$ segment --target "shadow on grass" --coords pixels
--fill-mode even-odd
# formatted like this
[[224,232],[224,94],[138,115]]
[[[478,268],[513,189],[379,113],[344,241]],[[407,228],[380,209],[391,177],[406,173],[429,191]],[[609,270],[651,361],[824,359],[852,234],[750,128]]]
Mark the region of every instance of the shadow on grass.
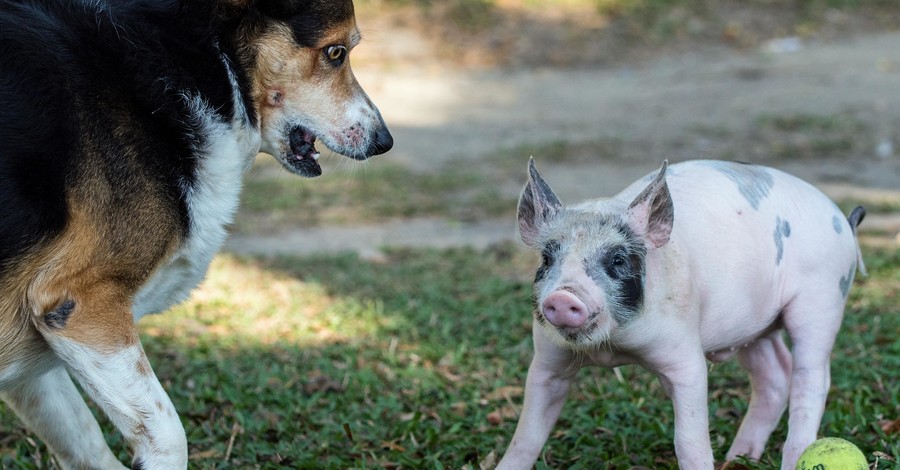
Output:
[[[393,250],[377,263],[349,255],[304,258],[244,259],[224,255],[217,259],[207,281],[190,302],[162,316],[145,318],[141,325],[145,347],[157,373],[180,412],[190,442],[191,468],[472,468],[501,454],[514,429],[530,354],[530,275],[536,260],[517,246],[504,245],[485,250]],[[856,283],[833,357],[833,386],[821,433],[851,439],[871,458],[875,450],[897,458],[900,450],[886,423],[900,417],[900,353],[898,299],[900,295],[900,250],[878,252],[867,258],[871,276]],[[621,368],[621,381],[609,370],[583,370],[538,467],[593,468],[598,461],[619,469],[636,465],[669,469],[676,465],[672,444],[672,409],[656,380],[638,367]],[[733,362],[712,366],[710,393],[711,424],[716,457],[721,461],[736,430],[736,419],[745,411],[748,391],[746,377]],[[4,408],[0,413],[0,432],[0,461],[2,468],[36,468],[35,461],[48,466],[47,450],[33,440]],[[128,455],[116,433],[107,433],[114,450],[127,462]],[[772,445],[759,468],[773,467],[780,457]],[[784,421],[773,436],[773,442],[785,439]]]

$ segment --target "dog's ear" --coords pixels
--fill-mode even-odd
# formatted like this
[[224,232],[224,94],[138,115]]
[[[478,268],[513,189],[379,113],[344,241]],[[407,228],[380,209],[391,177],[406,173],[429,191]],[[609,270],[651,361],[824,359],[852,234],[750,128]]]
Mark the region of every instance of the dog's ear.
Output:
[[[212,5],[214,13],[221,19],[237,19],[243,17],[250,10],[256,7],[256,0],[214,0],[209,2],[205,2],[206,5]],[[182,1],[182,5],[186,2]]]
[[352,0],[257,0],[256,5],[257,9],[266,16],[278,19],[282,19],[302,14],[305,12],[315,12],[324,18],[337,19],[344,19],[354,16],[353,4]]
[[310,3],[309,1],[287,0],[257,0],[257,9],[266,16],[279,19],[286,18],[294,15],[301,9],[302,3]]
[[245,14],[249,10],[255,10],[265,16],[277,19],[284,19],[298,14],[308,9],[316,8],[316,0],[215,0],[211,3],[217,4],[220,11],[237,15]]

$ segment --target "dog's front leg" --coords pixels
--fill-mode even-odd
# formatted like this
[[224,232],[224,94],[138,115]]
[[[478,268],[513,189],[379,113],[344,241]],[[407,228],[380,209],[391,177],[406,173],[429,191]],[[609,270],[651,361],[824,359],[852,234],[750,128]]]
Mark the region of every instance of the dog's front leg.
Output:
[[63,469],[125,469],[111,452],[96,421],[64,368],[61,365],[44,374],[22,380],[12,388],[0,392],[0,396],[31,430],[39,436],[51,450]]
[[145,355],[134,326],[128,297],[120,295],[115,287],[98,287],[94,285],[87,291],[72,295],[39,317],[35,323],[55,353],[64,361],[70,372],[94,401],[101,407],[134,451],[133,467],[143,469],[182,469],[187,467],[187,443],[183,427],[172,403],[156,377]]

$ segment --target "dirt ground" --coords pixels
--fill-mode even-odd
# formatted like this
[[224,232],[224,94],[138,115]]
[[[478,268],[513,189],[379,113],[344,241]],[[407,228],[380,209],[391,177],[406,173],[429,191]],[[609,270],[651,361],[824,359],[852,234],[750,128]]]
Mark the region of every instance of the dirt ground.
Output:
[[[423,172],[436,171],[448,164],[490,166],[492,153],[521,147],[523,174],[529,153],[533,153],[543,174],[565,202],[613,194],[633,180],[656,168],[662,159],[720,158],[725,143],[732,158],[779,167],[817,185],[833,198],[886,201],[896,207],[900,198],[900,47],[900,32],[864,33],[815,40],[791,39],[762,42],[753,48],[703,48],[657,54],[652,58],[578,67],[541,66],[492,68],[436,59],[435,46],[415,29],[375,21],[370,30],[360,17],[365,41],[353,54],[355,74],[390,125],[396,143],[392,151],[365,163],[375,166],[386,160]],[[470,223],[427,218],[358,226],[284,227],[277,233],[232,236],[225,249],[233,252],[261,254],[306,254],[350,250],[374,257],[383,246],[485,246],[515,237],[514,220],[483,220]],[[771,153],[759,123],[768,116],[850,116],[866,133],[845,148],[816,157],[814,150],[796,158]],[[593,158],[566,165],[540,164],[548,142],[579,143],[605,141],[628,142],[626,154],[598,154]],[[900,215],[890,211],[868,217],[862,228],[889,244],[900,244]],[[340,157],[330,157],[325,165],[341,166]],[[505,187],[501,190],[516,193],[520,187]]]

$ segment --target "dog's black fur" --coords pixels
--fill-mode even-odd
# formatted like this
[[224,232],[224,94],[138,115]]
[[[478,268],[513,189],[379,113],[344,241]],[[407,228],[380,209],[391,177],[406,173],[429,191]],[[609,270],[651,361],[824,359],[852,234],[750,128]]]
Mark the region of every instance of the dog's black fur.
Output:
[[[63,364],[110,417],[136,452],[134,462],[157,469],[186,466],[187,452],[180,421],[145,359],[133,322],[144,314],[157,312],[182,299],[201,278],[236,208],[241,176],[259,149],[274,154],[289,171],[309,177],[320,174],[316,137],[338,152],[360,160],[389,150],[393,142],[380,114],[356,82],[345,56],[359,40],[350,0],[0,0],[0,287],[0,396],[24,417],[67,467],[116,466],[113,454],[94,455],[103,442],[99,430],[86,432],[81,449],[65,439],[91,418],[64,372]],[[141,384],[153,406],[110,383],[110,376],[129,384]],[[59,400],[73,400],[71,416],[52,424],[43,417],[60,409]]]
[[[185,231],[190,223],[183,192],[193,184],[197,152],[204,139],[184,118],[187,104],[176,94],[183,89],[197,90],[227,122],[235,116],[228,75],[219,57],[221,53],[237,64],[239,43],[249,28],[261,28],[269,18],[261,14],[253,21],[214,10],[230,8],[211,1],[116,1],[107,3],[3,0],[0,6],[0,68],[2,72],[0,118],[0,202],[0,266],[5,266],[44,240],[55,236],[67,223],[65,187],[77,185],[88,153],[96,156],[107,180],[123,187],[152,184],[170,203]],[[347,3],[321,1],[261,2],[260,10],[277,18],[292,15],[290,23],[297,43],[310,48],[330,22],[353,15]],[[248,122],[254,126],[259,116],[250,102],[248,78],[244,69],[236,66],[235,75],[244,96]],[[144,195],[140,193],[124,193],[119,205],[123,213],[109,216],[132,217],[126,210]],[[113,139],[109,132],[115,129],[124,134]],[[126,158],[122,145],[136,153]],[[310,13],[297,15],[299,9]]]

